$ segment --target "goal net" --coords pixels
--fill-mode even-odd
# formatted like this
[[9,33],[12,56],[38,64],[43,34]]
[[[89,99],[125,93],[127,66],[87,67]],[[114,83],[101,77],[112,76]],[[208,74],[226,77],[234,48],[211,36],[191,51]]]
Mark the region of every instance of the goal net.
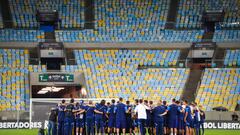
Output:
[[[46,128],[46,123],[48,122],[49,116],[51,109],[52,108],[56,107],[58,103],[60,103],[63,99],[66,100],[66,103],[69,103],[70,99],[71,98],[58,98],[54,99],[48,98],[31,98],[30,101],[30,114],[29,121],[32,122],[42,122],[44,124],[44,128]],[[102,100],[104,100],[101,98],[82,98],[74,98],[75,102],[84,101],[84,104],[88,104],[88,103],[90,100],[94,102],[92,103],[98,103]],[[111,100],[112,99],[104,99],[106,102],[110,102]]]

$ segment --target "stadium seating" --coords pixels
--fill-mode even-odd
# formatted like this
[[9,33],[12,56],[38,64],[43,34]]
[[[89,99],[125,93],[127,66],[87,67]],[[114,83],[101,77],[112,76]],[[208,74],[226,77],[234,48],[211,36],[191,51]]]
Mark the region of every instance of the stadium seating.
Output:
[[2,12],[1,5],[0,7],[0,29],[3,28],[3,23]]
[[240,16],[239,12],[240,12],[239,8],[240,2],[237,0],[213,0],[215,1],[207,0],[200,0],[202,1],[196,0],[180,0],[177,18],[177,22],[176,27],[179,28],[200,28],[201,26],[202,16],[204,11],[207,10],[224,10],[225,14],[224,19],[222,23],[223,25],[221,26],[226,27],[238,27],[240,26],[239,22],[237,25],[236,23],[240,21]]
[[[0,68],[0,111],[14,111],[16,110],[27,111],[29,110],[30,96],[30,91],[29,76],[29,72],[28,68],[16,68],[2,67],[4,68]],[[36,69],[35,71],[33,70],[32,72],[46,71],[46,66],[43,66],[35,65],[33,66],[39,70],[37,71]]]
[[240,41],[240,30],[216,30],[214,34],[213,41],[214,42],[236,42]]
[[223,22],[223,26],[221,27],[228,27],[233,28],[240,27],[240,8],[239,10],[240,5],[240,1],[238,0],[224,0],[222,1],[223,3],[223,8],[225,13]]
[[30,91],[29,88],[29,83],[28,72],[27,70],[22,68],[23,69],[4,68],[0,68],[0,81],[1,79],[0,91],[1,95],[0,96],[1,106],[0,110],[2,111],[19,110],[26,110],[26,104],[27,100],[29,103],[29,95]]
[[57,10],[59,14],[60,22],[61,20],[60,26],[63,28],[70,28],[74,27],[75,28],[79,28],[84,27],[84,18],[85,20],[84,11],[85,9],[84,0],[37,0],[39,1],[33,0],[9,0],[10,4],[10,7],[13,19],[14,25],[16,27],[27,27],[25,28],[32,27],[38,27],[39,25],[37,21],[36,16],[37,10]]
[[41,42],[45,41],[44,37],[44,33],[43,31],[35,30],[23,30],[7,29],[0,29],[0,42],[13,42],[17,41],[28,42]]
[[12,16],[13,22],[13,26],[16,27],[21,27],[25,28],[38,27],[39,25],[36,18],[36,10],[37,12],[35,0],[9,0],[9,3]]
[[197,103],[203,105],[206,110],[210,111],[215,107],[221,106],[225,107],[230,111],[234,111],[237,104],[240,99],[240,69],[238,68],[220,68],[218,69],[205,69],[203,77],[201,81],[201,84],[198,90],[198,92],[196,100]]
[[240,66],[240,50],[238,49],[234,50],[227,50],[224,61],[224,65],[227,66],[231,67],[234,66]]
[[29,72],[46,72],[46,66],[44,65],[29,65],[29,54],[28,50],[24,49],[0,49],[0,111],[11,111],[20,110],[25,111],[29,110],[30,85],[29,84]]
[[138,65],[155,65],[164,66],[176,65],[179,56],[180,50],[74,50],[74,53],[77,65],[64,65],[61,67],[62,71],[75,72],[84,71],[87,85],[87,90],[88,88],[91,97],[96,98],[116,98],[120,96],[126,99],[132,100],[136,98],[145,98],[153,100],[159,98],[166,100],[170,100],[171,98],[175,97],[179,99],[184,87],[189,73],[189,69],[181,68],[173,69],[175,68],[161,68],[141,69],[143,70],[138,69]]
[[18,49],[0,49],[0,67],[7,67],[18,68],[22,68],[26,66],[27,65],[29,65],[29,54],[28,50]]
[[165,27],[170,1],[168,0],[153,0],[149,1],[149,0],[144,1],[140,0],[115,0],[113,1],[109,0],[99,1],[95,0],[95,20],[97,20],[95,28],[112,29],[132,29],[136,30],[141,29],[162,29]]
[[200,42],[202,39],[204,31],[202,30],[186,30],[180,31],[170,30],[146,29],[137,30],[129,29],[117,29],[119,30],[113,29],[103,30],[99,29],[101,30],[80,30],[82,31],[74,30],[70,31],[62,30],[55,31],[56,41],[61,42],[76,42],[74,43],[83,42],[171,42],[169,43],[176,42]]

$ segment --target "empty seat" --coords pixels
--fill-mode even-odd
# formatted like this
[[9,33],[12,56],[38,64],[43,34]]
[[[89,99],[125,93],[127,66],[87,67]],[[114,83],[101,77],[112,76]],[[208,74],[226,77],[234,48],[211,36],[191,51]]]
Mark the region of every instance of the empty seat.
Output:
[[239,88],[240,80],[240,69],[238,68],[220,68],[218,69],[205,69],[204,73],[198,92],[196,100],[197,103],[203,105],[207,111],[211,111],[213,109],[212,108],[220,106],[226,107],[229,111],[234,111],[238,101],[240,98],[239,93],[240,86]]

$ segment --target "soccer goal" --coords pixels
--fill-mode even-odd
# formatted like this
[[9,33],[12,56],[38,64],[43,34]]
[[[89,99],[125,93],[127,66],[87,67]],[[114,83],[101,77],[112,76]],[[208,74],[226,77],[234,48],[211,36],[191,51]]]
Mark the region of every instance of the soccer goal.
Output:
[[[48,120],[51,109],[55,107],[64,99],[68,104],[71,99],[72,98],[31,98],[30,101],[30,111],[29,116],[30,114],[29,121],[30,123],[35,122],[42,122],[44,124],[44,128],[46,128],[46,123]],[[98,103],[104,98],[74,98],[75,102],[84,101],[84,104],[88,104],[88,103],[90,100],[94,102],[92,103]],[[112,99],[104,99],[106,102],[110,102],[111,100]]]

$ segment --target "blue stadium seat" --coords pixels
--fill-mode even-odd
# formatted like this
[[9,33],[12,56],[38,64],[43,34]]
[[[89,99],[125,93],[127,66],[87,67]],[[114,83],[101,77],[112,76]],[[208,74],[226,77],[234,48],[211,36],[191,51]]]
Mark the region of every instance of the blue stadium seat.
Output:
[[214,42],[239,42],[240,40],[240,30],[216,30],[214,34],[213,41]]
[[43,42],[45,41],[44,37],[44,33],[43,31],[35,30],[23,30],[7,29],[0,29],[0,42],[14,42],[18,41],[23,42]]

